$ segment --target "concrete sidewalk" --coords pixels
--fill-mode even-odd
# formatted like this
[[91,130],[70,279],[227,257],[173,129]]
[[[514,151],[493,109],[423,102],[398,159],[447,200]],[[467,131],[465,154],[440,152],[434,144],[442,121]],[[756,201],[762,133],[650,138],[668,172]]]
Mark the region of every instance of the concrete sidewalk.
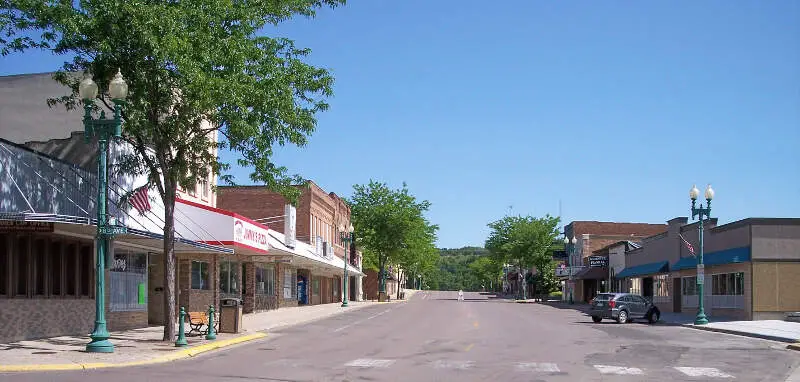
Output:
[[[88,336],[68,336],[0,344],[0,372],[56,370],[71,370],[142,365],[165,362],[194,356],[201,353],[244,342],[266,337],[265,331],[290,326],[302,324],[370,306],[381,304],[376,302],[350,302],[348,308],[342,308],[339,303],[298,307],[288,307],[261,313],[243,315],[243,332],[238,334],[219,333],[216,340],[211,341],[205,340],[203,336],[187,336],[188,347],[178,348],[171,342],[162,342],[163,326],[158,326],[119,332],[112,332],[110,340],[115,346],[115,352],[107,354],[86,352],[85,347],[89,340]],[[414,294],[406,292],[407,298]]]

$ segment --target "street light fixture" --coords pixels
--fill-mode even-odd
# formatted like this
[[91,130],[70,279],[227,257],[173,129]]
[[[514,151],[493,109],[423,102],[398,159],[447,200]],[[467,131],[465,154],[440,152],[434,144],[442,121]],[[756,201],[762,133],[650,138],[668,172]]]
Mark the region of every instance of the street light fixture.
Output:
[[343,242],[344,246],[344,269],[343,288],[342,292],[343,296],[343,301],[341,307],[348,307],[348,268],[347,270],[348,262],[348,258],[347,254],[350,249],[350,244],[353,240],[354,227],[351,223],[348,229],[346,232],[343,224],[340,228],[341,241]]
[[121,113],[128,91],[128,86],[124,80],[119,69],[109,85],[109,94],[114,104],[114,115],[112,119],[106,119],[105,111],[101,111],[100,118],[95,120],[92,116],[92,111],[94,100],[98,94],[98,86],[89,75],[79,83],[79,94],[83,101],[85,113],[83,119],[86,141],[96,135],[98,139],[98,176],[97,215],[96,271],[95,310],[96,317],[90,343],[86,347],[87,352],[110,353],[114,352],[114,346],[110,341],[105,319],[105,259],[109,243],[114,235],[127,232],[125,227],[116,225],[115,219],[109,219],[106,209],[107,195],[108,143],[110,139],[121,136],[121,126],[122,122]]
[[714,196],[714,191],[709,183],[705,191],[705,198],[707,203],[705,208],[702,203],[696,208],[696,201],[699,195],[699,191],[695,185],[691,187],[689,194],[691,201],[691,206],[692,218],[698,217],[699,251],[697,259],[697,276],[698,300],[698,309],[696,317],[694,321],[695,325],[704,325],[709,322],[704,311],[704,268],[703,257],[704,253],[703,244],[704,237],[703,223],[704,219],[710,218],[711,202]]
[[572,259],[574,252],[574,247],[577,242],[577,238],[573,236],[571,239],[566,236],[564,238],[564,243],[567,248],[568,253],[569,279],[569,303],[574,305],[573,294],[574,285],[573,274],[573,263]]

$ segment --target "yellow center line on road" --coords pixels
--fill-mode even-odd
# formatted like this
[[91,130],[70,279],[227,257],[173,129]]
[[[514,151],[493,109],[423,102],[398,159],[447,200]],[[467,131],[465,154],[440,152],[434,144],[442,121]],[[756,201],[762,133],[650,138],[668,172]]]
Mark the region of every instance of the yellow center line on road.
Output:
[[474,327],[477,328],[479,327],[479,325],[478,321],[475,321],[473,324]]
[[468,352],[474,347],[474,343],[469,344],[467,347],[466,347],[464,351],[467,352]]

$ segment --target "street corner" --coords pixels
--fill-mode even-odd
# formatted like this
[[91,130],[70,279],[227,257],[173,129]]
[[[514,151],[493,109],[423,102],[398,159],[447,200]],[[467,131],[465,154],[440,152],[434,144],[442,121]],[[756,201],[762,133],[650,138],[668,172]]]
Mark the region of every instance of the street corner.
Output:
[[164,363],[194,357],[201,354],[247,342],[264,338],[269,335],[265,332],[256,332],[236,337],[205,343],[199,345],[183,348],[178,348],[173,352],[161,356],[135,361],[107,362],[80,362],[64,363],[42,364],[28,364],[0,365],[0,373],[32,372],[86,370],[108,368],[116,368],[148,365]]

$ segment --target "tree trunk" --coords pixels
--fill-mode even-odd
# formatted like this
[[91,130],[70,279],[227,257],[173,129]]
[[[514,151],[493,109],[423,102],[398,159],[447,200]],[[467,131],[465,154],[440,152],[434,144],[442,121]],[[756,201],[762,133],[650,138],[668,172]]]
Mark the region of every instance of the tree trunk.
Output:
[[163,249],[164,283],[164,325],[163,341],[173,341],[176,336],[176,330],[175,325],[177,322],[176,297],[177,293],[176,286],[176,256],[174,250],[174,240],[175,236],[174,227],[174,213],[176,193],[176,186],[166,178],[164,182],[165,194],[164,200],[165,214]]

